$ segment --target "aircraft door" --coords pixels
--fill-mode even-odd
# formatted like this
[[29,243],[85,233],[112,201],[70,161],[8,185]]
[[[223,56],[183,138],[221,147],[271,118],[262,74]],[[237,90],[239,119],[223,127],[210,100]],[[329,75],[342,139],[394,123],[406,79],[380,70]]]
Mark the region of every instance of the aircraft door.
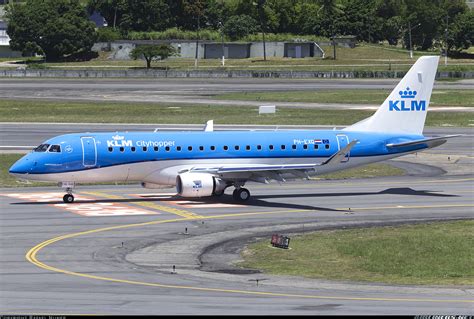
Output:
[[[347,136],[348,135],[344,135],[340,134],[336,136],[337,138],[338,146],[338,150],[340,150],[347,146],[349,144],[349,140]],[[345,157],[343,161],[344,162],[345,162],[349,161],[350,155],[350,151]]]
[[83,163],[84,167],[91,167],[96,166],[97,160],[97,151],[96,147],[95,138],[91,137],[81,137],[81,140],[83,152]]

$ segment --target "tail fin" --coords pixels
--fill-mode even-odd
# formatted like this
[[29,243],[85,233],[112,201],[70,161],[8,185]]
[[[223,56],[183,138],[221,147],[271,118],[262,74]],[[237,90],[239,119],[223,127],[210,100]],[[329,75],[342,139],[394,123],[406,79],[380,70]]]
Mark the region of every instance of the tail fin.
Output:
[[385,132],[394,133],[399,133],[422,134],[438,64],[439,56],[424,56],[419,58],[376,112],[370,117],[346,128],[347,131]]

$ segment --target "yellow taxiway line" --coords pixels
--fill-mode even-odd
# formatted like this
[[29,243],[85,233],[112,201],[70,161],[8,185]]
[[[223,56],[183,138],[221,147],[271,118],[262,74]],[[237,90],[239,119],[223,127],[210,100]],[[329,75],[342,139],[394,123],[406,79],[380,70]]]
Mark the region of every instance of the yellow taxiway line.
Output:
[[[135,201],[131,203],[140,206],[166,212],[183,217],[189,219],[196,219],[203,218],[203,216],[184,210],[180,209],[157,204],[152,202],[146,201]],[[82,194],[86,194],[111,199],[116,199],[125,200],[130,198],[109,194],[101,192],[91,191],[83,191]]]
[[[365,297],[335,296],[313,295],[293,294],[232,289],[213,288],[179,285],[169,285],[157,283],[136,281],[86,274],[53,267],[42,262],[37,259],[37,255],[40,250],[54,243],[67,239],[95,233],[129,228],[185,221],[193,218],[182,218],[178,219],[161,220],[149,222],[114,226],[69,234],[53,238],[39,244],[30,249],[25,256],[28,261],[37,266],[46,270],[69,275],[98,280],[112,282],[171,289],[180,289],[198,291],[225,293],[260,296],[285,297],[295,298],[316,299],[346,300],[363,301],[380,301],[403,302],[422,302],[445,303],[474,303],[474,300],[468,300],[462,299],[454,300],[411,298],[387,298]],[[228,214],[205,217],[202,219],[220,218],[233,217],[237,216],[276,213],[310,212],[312,210],[287,210],[289,211],[265,212],[261,212],[234,214]]]

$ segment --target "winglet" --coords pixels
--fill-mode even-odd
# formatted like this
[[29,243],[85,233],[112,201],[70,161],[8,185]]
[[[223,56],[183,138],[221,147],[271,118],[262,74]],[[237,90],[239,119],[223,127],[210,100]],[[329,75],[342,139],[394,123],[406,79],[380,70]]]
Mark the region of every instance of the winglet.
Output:
[[338,164],[344,161],[344,159],[349,153],[352,148],[358,141],[359,140],[353,140],[346,146],[345,147],[334,154],[332,156],[322,163],[320,165],[328,165]]
[[214,130],[213,124],[213,120],[208,120],[205,126],[204,131],[207,132],[213,132]]

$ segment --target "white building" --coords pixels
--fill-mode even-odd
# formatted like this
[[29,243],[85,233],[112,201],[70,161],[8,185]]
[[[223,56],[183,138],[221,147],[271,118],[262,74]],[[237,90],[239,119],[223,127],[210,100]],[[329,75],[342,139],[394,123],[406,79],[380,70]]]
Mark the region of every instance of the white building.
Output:
[[3,20],[4,12],[3,8],[4,7],[0,6],[0,57],[3,58],[14,58],[21,57],[21,52],[16,51],[12,51],[10,48],[10,39],[7,33],[7,25],[6,21]]

